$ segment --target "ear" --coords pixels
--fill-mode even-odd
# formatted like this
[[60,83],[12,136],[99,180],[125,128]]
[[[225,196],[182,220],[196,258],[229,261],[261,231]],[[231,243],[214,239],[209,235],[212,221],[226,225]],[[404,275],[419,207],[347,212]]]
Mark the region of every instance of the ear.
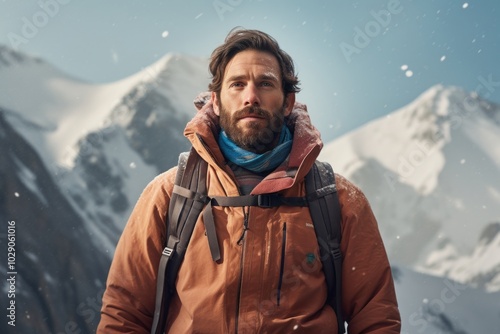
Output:
[[290,115],[290,114],[293,109],[295,102],[295,93],[288,93],[286,97],[285,104],[285,108],[284,115],[285,117]]
[[219,116],[220,116],[219,106],[219,102],[217,98],[217,94],[215,92],[211,92],[211,98],[213,106],[213,110],[216,115]]

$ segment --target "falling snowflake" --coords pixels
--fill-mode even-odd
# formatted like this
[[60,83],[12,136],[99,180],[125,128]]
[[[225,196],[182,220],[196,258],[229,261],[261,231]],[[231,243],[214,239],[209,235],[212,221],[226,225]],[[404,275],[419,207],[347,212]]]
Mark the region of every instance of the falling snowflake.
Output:
[[15,197],[19,197],[21,195],[17,192],[15,192],[14,195]]
[[464,3],[462,6],[463,10],[464,9],[468,8],[469,4],[468,3]]
[[440,59],[441,63],[442,62],[446,59],[446,57],[444,54]]
[[164,39],[165,38],[168,37],[169,33],[168,31],[163,31],[161,35]]
[[406,71],[408,69],[408,65],[404,64],[406,65],[402,65],[401,68],[401,70]]
[[136,164],[133,162],[132,161],[129,165],[130,168],[135,169],[136,168]]
[[119,59],[118,54],[115,50],[111,50],[111,54],[112,60],[114,63],[117,63]]
[[409,70],[408,69],[405,73],[406,77],[412,77],[413,75],[413,71]]

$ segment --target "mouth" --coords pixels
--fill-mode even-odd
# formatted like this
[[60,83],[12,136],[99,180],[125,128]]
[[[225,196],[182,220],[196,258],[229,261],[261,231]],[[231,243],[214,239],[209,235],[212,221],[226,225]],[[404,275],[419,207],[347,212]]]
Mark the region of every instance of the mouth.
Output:
[[238,120],[265,120],[266,118],[266,117],[259,115],[255,114],[251,113],[253,114],[247,114],[243,116],[239,117],[238,116]]
[[245,126],[255,124],[253,125],[262,124],[265,122],[266,122],[266,118],[252,115],[247,115],[247,116],[239,118],[238,121],[240,124],[245,125]]
[[246,115],[248,116],[241,117],[237,120],[263,120],[266,118],[262,117],[261,117],[253,115]]

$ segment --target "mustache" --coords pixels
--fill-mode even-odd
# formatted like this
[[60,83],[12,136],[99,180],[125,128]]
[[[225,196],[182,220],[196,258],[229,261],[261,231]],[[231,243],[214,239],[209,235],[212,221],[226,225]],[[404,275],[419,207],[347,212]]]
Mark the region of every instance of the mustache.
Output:
[[270,112],[266,110],[256,106],[249,106],[235,112],[234,116],[236,119],[240,119],[246,117],[250,115],[264,118],[269,120],[272,116]]

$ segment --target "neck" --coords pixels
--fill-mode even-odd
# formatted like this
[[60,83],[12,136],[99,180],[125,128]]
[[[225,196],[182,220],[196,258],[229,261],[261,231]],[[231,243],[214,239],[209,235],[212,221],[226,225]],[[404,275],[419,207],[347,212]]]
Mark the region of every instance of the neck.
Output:
[[284,161],[291,151],[292,143],[292,136],[288,128],[284,127],[283,128],[278,140],[278,144],[271,150],[267,150],[263,153],[255,153],[241,147],[228,138],[226,132],[221,132],[218,142],[222,152],[228,160],[242,167],[250,170],[254,172],[263,172],[273,170]]

